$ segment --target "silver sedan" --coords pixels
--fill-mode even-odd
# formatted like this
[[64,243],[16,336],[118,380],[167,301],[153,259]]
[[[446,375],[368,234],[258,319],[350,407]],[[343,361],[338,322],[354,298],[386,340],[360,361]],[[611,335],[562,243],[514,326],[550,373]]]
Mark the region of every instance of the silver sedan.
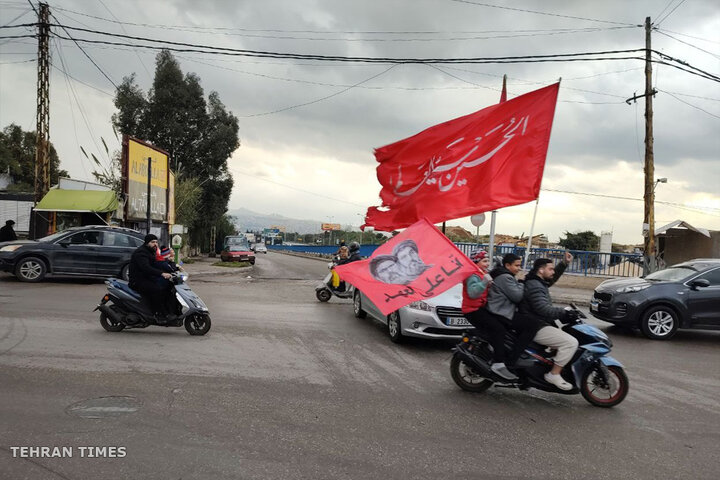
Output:
[[379,310],[362,291],[356,289],[353,299],[353,307],[355,316],[359,318],[371,317],[387,325],[388,334],[392,342],[398,343],[402,341],[403,337],[414,337],[434,339],[460,339],[463,331],[467,329],[470,325],[461,312],[462,296],[462,284],[458,284],[440,295],[421,301],[417,301],[385,316]]

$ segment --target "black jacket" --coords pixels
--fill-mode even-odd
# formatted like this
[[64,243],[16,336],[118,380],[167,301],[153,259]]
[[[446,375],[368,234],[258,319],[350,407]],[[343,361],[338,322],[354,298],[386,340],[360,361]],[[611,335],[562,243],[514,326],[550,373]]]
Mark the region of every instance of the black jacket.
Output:
[[533,315],[535,316],[550,326],[555,326],[554,320],[558,319],[563,320],[565,317],[565,310],[561,307],[553,306],[552,300],[549,291],[549,287],[557,281],[566,269],[567,265],[563,262],[556,265],[554,278],[549,281],[544,280],[531,271],[525,279],[525,283],[523,298],[518,307],[518,313],[525,315]]
[[17,237],[12,226],[8,225],[4,225],[6,226],[0,227],[0,242],[11,241],[17,240]]
[[141,288],[147,284],[153,285],[157,278],[162,276],[163,271],[156,266],[156,255],[155,251],[146,245],[142,245],[133,252],[130,262],[130,287],[134,289]]

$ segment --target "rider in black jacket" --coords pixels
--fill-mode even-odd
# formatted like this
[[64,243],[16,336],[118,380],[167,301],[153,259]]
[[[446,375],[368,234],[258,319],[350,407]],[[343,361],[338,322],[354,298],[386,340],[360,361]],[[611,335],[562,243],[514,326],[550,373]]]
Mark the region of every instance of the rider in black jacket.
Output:
[[157,237],[151,233],[144,237],[144,244],[136,249],[131,256],[130,265],[130,288],[138,291],[156,316],[159,324],[166,322],[168,301],[172,285],[169,281],[159,282],[161,278],[169,280],[172,276],[158,268],[156,264]]

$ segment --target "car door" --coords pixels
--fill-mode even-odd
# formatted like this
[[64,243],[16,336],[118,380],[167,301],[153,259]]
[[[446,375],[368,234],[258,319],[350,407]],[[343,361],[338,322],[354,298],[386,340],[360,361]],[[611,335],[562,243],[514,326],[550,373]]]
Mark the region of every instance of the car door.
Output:
[[128,263],[133,252],[136,248],[142,244],[142,240],[118,231],[103,231],[102,244],[99,248],[96,260],[96,273],[102,275],[108,275],[115,276],[119,275],[123,266]]
[[705,279],[711,284],[707,287],[697,287],[688,291],[689,298],[688,303],[690,315],[694,326],[708,325],[709,326],[720,326],[720,266],[696,277],[694,280]]
[[53,260],[53,273],[77,274],[95,275],[96,271],[96,261],[102,240],[102,232],[91,230],[86,230],[74,233],[58,241],[57,246]]

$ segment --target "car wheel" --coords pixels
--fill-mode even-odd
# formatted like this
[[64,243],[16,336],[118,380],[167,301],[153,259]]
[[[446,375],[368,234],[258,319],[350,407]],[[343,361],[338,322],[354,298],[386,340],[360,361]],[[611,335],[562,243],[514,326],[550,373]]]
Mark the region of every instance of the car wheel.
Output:
[[128,263],[127,265],[123,266],[121,270],[120,276],[119,278],[125,281],[130,282],[129,265]]
[[672,308],[663,305],[649,308],[642,317],[640,326],[643,334],[648,338],[654,340],[667,340],[674,336],[679,326],[678,316]]
[[20,281],[27,282],[39,282],[44,278],[47,272],[47,268],[44,261],[35,257],[26,257],[19,261],[15,269],[15,274]]
[[400,315],[398,311],[395,311],[388,315],[387,320],[388,335],[389,335],[391,341],[395,343],[400,343],[403,339]]
[[360,292],[356,290],[353,297],[353,309],[355,317],[360,318],[366,318],[367,312],[362,309],[362,306]]

